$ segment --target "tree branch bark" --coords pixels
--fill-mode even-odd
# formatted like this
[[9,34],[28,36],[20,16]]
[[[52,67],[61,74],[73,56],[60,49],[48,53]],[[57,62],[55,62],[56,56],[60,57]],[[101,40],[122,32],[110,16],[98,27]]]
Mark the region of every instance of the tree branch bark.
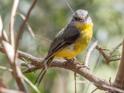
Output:
[[[123,41],[122,54],[120,64],[118,68],[117,74],[114,82],[114,86],[123,90],[124,90],[124,41]],[[117,93],[118,93],[118,92],[117,91]]]
[[[122,90],[110,84],[105,80],[98,77],[92,73],[91,72],[90,70],[85,67],[81,64],[79,63],[81,62],[70,62],[63,60],[55,60],[51,63],[50,67],[54,67],[63,68],[69,70],[70,70],[77,73],[78,74],[79,74],[84,77],[92,83],[98,88],[105,91],[116,93],[124,93],[124,90]],[[23,60],[25,59],[30,61],[31,63],[28,65],[32,66],[25,72],[31,72],[42,68],[44,65],[42,62],[43,58],[39,58],[31,55],[25,52],[19,51],[18,52],[18,57]],[[2,48],[0,48],[0,51],[4,53],[5,53],[5,50]]]
[[[84,77],[92,83],[97,87],[102,90],[103,90],[111,92],[115,92],[124,93],[124,91],[120,89],[113,86],[112,87],[110,83],[105,80],[99,78],[92,73],[91,74],[90,70],[85,67],[81,64],[79,63],[81,62],[70,62],[63,60],[55,60],[51,63],[50,67],[56,67],[63,68],[69,70],[70,70],[79,74]],[[32,62],[30,63],[32,64],[29,64],[33,66],[25,72],[30,72],[34,71],[38,69],[41,69],[44,65],[42,62],[43,58],[38,58],[24,52],[20,51],[18,51],[19,58],[22,59],[26,59]]]

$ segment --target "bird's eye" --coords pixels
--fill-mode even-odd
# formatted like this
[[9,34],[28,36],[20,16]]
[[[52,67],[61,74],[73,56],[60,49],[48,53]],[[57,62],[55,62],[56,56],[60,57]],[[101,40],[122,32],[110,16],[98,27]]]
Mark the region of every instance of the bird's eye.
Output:
[[74,17],[75,20],[77,21],[81,21],[82,19],[78,17]]

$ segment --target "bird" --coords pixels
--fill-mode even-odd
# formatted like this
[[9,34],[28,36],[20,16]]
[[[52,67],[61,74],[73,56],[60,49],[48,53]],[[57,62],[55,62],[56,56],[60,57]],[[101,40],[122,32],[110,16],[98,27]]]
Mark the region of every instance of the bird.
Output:
[[47,71],[48,67],[51,63],[54,58],[63,58],[67,60],[72,60],[83,51],[84,51],[90,42],[92,38],[93,32],[93,23],[91,18],[87,10],[81,9],[76,10],[74,13],[73,13],[71,18],[68,23],[63,29],[59,31],[57,35],[56,35],[49,48],[47,56],[46,56],[42,62],[44,63],[44,66],[38,76],[35,83],[40,83],[43,78],[43,77]]

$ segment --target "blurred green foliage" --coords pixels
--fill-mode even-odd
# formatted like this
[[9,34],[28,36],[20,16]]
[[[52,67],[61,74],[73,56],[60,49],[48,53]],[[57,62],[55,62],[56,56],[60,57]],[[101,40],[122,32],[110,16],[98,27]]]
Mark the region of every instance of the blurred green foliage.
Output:
[[[49,47],[51,40],[53,39],[57,32],[61,30],[68,22],[72,14],[65,1],[66,0],[38,0],[38,1],[35,7],[32,12],[29,20],[28,21],[35,34],[35,38],[32,38],[31,34],[28,31],[26,27],[25,28],[25,32],[21,41],[20,48],[20,49],[33,55],[38,57],[45,56]],[[124,1],[122,0],[68,0],[68,1],[73,9],[74,10],[80,9],[84,9],[88,10],[90,15],[92,18],[94,25],[94,37],[102,47],[111,50],[123,40],[124,36]],[[69,71],[67,71],[63,69],[56,69],[54,70],[50,69],[47,75],[42,83],[39,87],[39,90],[43,93],[70,93],[74,92],[74,84],[73,73]],[[89,65],[94,74],[98,75],[100,77],[109,81],[110,77],[112,80],[114,79],[118,63],[118,60],[117,62],[113,62],[108,65],[107,65],[97,51],[94,51],[91,57]],[[8,28],[10,20],[11,9],[13,4],[12,0],[0,0],[0,14],[2,17],[4,27],[7,33],[9,28]],[[85,79],[79,76],[77,77],[78,93],[91,93],[91,91],[96,88],[90,83],[86,83]],[[26,15],[27,12],[29,8],[32,3],[32,0],[20,0],[18,10],[17,12]],[[1,77],[4,81],[7,86],[12,87],[10,88],[15,87],[15,84],[12,85],[11,83],[14,82],[12,77],[6,77],[8,76],[8,72],[6,71],[0,70]],[[0,54],[0,65],[8,67],[7,61],[5,56],[2,54]],[[15,31],[17,32],[21,23],[22,23],[22,19],[18,16],[16,16],[15,27]],[[31,74],[26,74],[27,77],[33,82],[34,82],[37,75],[37,73],[29,73]],[[115,53],[115,55],[120,55],[121,53],[121,48],[119,48]],[[85,53],[84,52],[78,57],[83,61]],[[103,91],[98,90],[94,93],[103,93]],[[30,93],[34,93],[33,90],[30,89]],[[99,61],[97,62],[98,57]]]

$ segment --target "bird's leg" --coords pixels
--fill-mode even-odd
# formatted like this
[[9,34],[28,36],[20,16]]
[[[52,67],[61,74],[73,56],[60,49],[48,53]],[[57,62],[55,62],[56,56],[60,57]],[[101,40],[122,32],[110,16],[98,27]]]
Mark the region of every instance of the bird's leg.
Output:
[[90,68],[84,64],[81,64],[76,61],[77,59],[74,57],[73,59],[69,59],[65,58],[64,59],[68,61],[70,64],[75,62],[76,65],[78,65],[78,69],[83,68],[81,67],[85,68],[89,70]]

